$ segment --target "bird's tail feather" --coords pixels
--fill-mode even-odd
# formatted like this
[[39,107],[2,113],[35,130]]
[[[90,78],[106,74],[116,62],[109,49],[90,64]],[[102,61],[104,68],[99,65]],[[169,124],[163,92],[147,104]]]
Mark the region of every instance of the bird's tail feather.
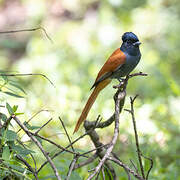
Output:
[[111,79],[107,79],[105,80],[104,80],[97,85],[90,96],[82,112],[80,117],[79,118],[77,124],[76,122],[76,126],[74,130],[74,133],[77,132],[80,126],[86,118],[89,112],[97,97],[100,91],[108,85],[111,81]]

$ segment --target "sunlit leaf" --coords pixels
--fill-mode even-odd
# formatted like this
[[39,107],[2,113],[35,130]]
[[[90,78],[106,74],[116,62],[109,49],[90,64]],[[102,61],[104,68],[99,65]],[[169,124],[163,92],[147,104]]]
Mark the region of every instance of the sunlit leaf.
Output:
[[14,105],[13,108],[12,108],[14,113],[17,111],[18,107],[18,105]]
[[6,102],[6,107],[10,115],[12,115],[14,112],[11,106],[7,103]]
[[8,91],[6,91],[2,92],[11,96],[13,96],[19,98],[24,98],[24,97],[13,93]]
[[19,85],[12,82],[9,82],[10,85],[15,87],[25,94],[26,94],[25,90]]

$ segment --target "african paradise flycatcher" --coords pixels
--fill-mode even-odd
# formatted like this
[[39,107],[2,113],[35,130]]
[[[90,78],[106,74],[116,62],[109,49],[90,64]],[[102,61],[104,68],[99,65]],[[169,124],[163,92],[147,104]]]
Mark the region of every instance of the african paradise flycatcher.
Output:
[[120,80],[122,76],[123,77],[127,75],[136,67],[140,60],[141,56],[140,50],[139,49],[139,45],[141,44],[138,38],[134,33],[130,32],[127,32],[123,34],[122,39],[123,42],[120,48],[116,49],[108,59],[103,66],[99,72],[97,77],[91,89],[94,88],[94,89],[89,98],[79,118],[73,133],[77,132],[80,126],[86,118],[100,91],[106,87],[111,81],[114,78]]

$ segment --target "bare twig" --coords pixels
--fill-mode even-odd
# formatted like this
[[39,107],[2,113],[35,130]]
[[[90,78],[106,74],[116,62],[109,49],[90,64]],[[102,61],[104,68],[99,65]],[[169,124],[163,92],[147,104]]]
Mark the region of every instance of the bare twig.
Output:
[[148,180],[149,174],[151,170],[153,167],[153,162],[152,158],[147,157],[142,154],[141,155],[141,156],[150,161],[150,167],[148,171],[146,176],[146,180]]
[[63,127],[67,137],[71,146],[73,152],[75,152],[74,148],[73,147],[72,142],[68,133],[64,124],[64,123],[60,117],[59,118],[59,119]]
[[31,166],[24,158],[17,154],[16,157],[18,159],[22,162],[25,164],[23,165],[27,165],[26,166],[29,170],[30,171],[32,172],[36,180],[40,180],[39,179],[36,172],[34,170]]
[[104,167],[102,167],[101,173],[102,171],[102,176],[103,180],[105,180],[105,176]]
[[130,158],[130,161],[136,171],[136,173],[140,173],[138,171],[138,169],[132,160]]
[[15,115],[12,115],[12,117],[16,122],[24,131],[31,139],[39,148],[48,161],[51,166],[51,167],[53,170],[57,179],[60,180],[62,179],[60,177],[58,171],[52,160],[49,156],[48,154],[43,148],[40,142],[34,137],[32,135],[29,131],[20,121]]
[[97,153],[96,153],[94,154],[92,155],[94,156],[89,157],[87,160],[75,165],[73,170],[80,168],[91,163],[98,157]]
[[12,76],[10,77],[19,76],[42,76],[43,77],[50,82],[50,83],[55,89],[55,86],[53,82],[45,75],[40,73],[33,73],[19,74],[7,74],[3,73],[3,75],[1,72],[0,76]]
[[38,134],[36,134],[32,132],[28,131],[31,135],[38,137],[54,145],[60,149],[62,149],[64,153],[64,151],[71,153],[71,154],[80,155],[80,154],[73,151],[69,150],[66,148],[65,148],[62,146],[49,139],[42,136]]
[[65,179],[65,180],[69,180],[72,172],[79,157],[80,156],[77,156],[75,155],[69,167],[69,170],[66,178]]
[[46,37],[52,42],[50,43],[53,43],[52,39],[50,37],[47,33],[45,29],[42,27],[38,27],[36,28],[26,29],[16,30],[4,31],[0,31],[0,34],[6,34],[15,33],[22,32],[35,31],[40,29],[41,30],[45,33]]
[[[34,117],[35,117],[42,112],[45,112],[43,111],[48,112],[51,110],[41,109],[43,110],[40,110],[34,114],[31,118],[27,119],[29,120],[25,122],[29,123]],[[20,132],[20,131],[23,129],[19,128],[16,133]]]
[[10,124],[11,119],[12,121],[12,116],[10,116],[4,123],[1,128],[3,128],[7,129],[9,124]]
[[[106,167],[106,171],[109,178],[111,180],[113,177],[113,180],[116,180],[117,178],[115,170],[110,161],[106,161],[104,167],[105,169]],[[109,173],[109,171],[110,171],[110,172]],[[112,175],[112,178],[111,177]]]
[[134,111],[134,102],[138,95],[137,94],[134,98],[130,97],[131,109],[129,112],[131,113],[133,123],[135,138],[137,151],[139,163],[141,171],[142,176],[145,180],[145,175],[143,166],[142,161],[140,148],[139,144],[138,135],[137,131],[135,118]]
[[137,173],[133,170],[131,169],[125,164],[118,159],[113,157],[108,157],[108,159],[114,162],[125,169],[135,177],[140,180],[146,180],[142,177]]
[[36,134],[38,134],[42,128],[44,128],[52,119],[51,117],[47,122],[40,127],[35,133]]

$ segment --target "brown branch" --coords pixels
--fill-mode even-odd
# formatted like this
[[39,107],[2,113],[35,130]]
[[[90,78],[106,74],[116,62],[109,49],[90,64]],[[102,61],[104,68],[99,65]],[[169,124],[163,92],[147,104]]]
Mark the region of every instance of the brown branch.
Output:
[[[43,110],[40,110],[33,115],[33,116],[28,119],[28,121],[25,121],[28,123],[35,117],[42,112],[45,112],[43,111],[48,112],[51,110],[47,110],[41,109]],[[19,128],[16,133],[20,132],[20,131],[23,129]]]
[[22,162],[29,170],[31,172],[32,172],[36,180],[40,180],[39,179],[36,172],[34,170],[31,166],[24,158],[17,154],[16,157],[16,158]]
[[94,172],[89,176],[87,180],[91,180],[99,171],[105,162],[106,160],[110,155],[117,140],[117,138],[119,134],[119,116],[120,106],[120,102],[126,95],[125,91],[119,90],[118,90],[116,94],[117,98],[115,98],[115,126],[114,133],[111,143],[106,152],[104,156],[100,161],[100,163],[96,167]]
[[135,177],[140,180],[146,180],[137,173],[133,170],[129,168],[126,164],[123,163],[118,159],[114,157],[108,157],[108,159],[114,162],[125,169]]
[[[105,148],[99,148],[98,152],[97,150],[97,154],[101,159],[101,160],[97,167],[95,168],[93,173],[88,177],[88,180],[92,179],[100,170],[103,165],[107,162],[106,159],[110,156],[114,145],[118,136],[119,130],[119,113],[121,112],[124,105],[125,98],[126,94],[126,89],[128,82],[129,79],[135,76],[147,76],[147,74],[140,72],[141,73],[137,73],[126,76],[126,78],[118,85],[113,87],[118,89],[114,97],[115,103],[115,112],[107,121],[100,123],[98,123],[95,127],[95,122],[91,122],[87,121],[84,122],[84,126],[86,130],[86,131],[90,129],[88,128],[95,128],[87,135],[89,135],[96,148],[99,147],[103,146],[103,145],[99,140],[99,136],[96,132],[95,129],[98,128],[103,128],[109,126],[114,120],[115,122],[115,126],[113,138],[108,148],[104,149]],[[124,166],[124,168],[130,180],[130,178],[129,171],[126,170]]]
[[51,85],[54,86],[55,89],[55,86],[53,82],[45,75],[40,73],[33,73],[19,74],[4,74],[6,73],[2,74],[1,72],[0,76],[8,76],[12,77],[17,76],[42,76],[43,77],[50,82]]
[[58,180],[62,180],[61,179],[59,175],[58,171],[52,160],[49,156],[48,154],[43,148],[40,142],[34,137],[32,135],[29,131],[20,121],[15,115],[12,115],[12,117],[16,122],[24,131],[30,138],[38,147],[41,151],[48,161],[50,165],[53,170],[55,175]]
[[141,155],[141,156],[150,161],[150,166],[146,176],[146,180],[148,180],[149,174],[153,167],[153,162],[152,158],[147,157],[142,154]]
[[72,172],[79,157],[80,156],[77,156],[75,155],[69,167],[69,170],[66,178],[64,179],[66,180],[70,180],[70,177]]
[[50,37],[47,33],[45,29],[42,27],[38,27],[36,28],[28,29],[16,30],[4,31],[0,31],[0,34],[8,34],[12,33],[25,32],[31,31],[42,30],[45,34],[47,38],[52,42],[50,43],[53,43],[52,39]]
[[60,117],[59,118],[59,119],[62,125],[68,139],[71,146],[73,152],[75,152],[74,148],[73,147],[72,142],[68,133],[64,124],[64,123]]
[[134,105],[135,99],[136,99],[138,95],[137,94],[134,98],[130,97],[131,110],[128,112],[131,114],[133,123],[134,131],[135,136],[136,146],[138,157],[140,167],[142,176],[145,180],[145,175],[143,166],[142,161],[140,148],[139,143],[137,130],[135,118],[134,111]]
[[50,118],[47,122],[40,127],[34,134],[38,134],[42,128],[43,128],[51,121],[52,121],[53,118]]
[[9,125],[11,120],[12,120],[12,116],[10,116],[4,123],[1,128],[3,128],[7,129]]
[[[31,152],[30,155],[34,163],[35,168],[35,172],[37,171],[37,167],[35,159],[33,155],[32,154]],[[17,139],[16,141],[25,148],[26,148],[26,145],[22,144],[24,143],[22,142],[21,141]],[[37,174],[38,173],[36,173],[36,174]]]
[[75,165],[73,170],[80,168],[91,163],[98,157],[97,153],[93,154],[93,156],[89,157],[87,160],[82,162]]

